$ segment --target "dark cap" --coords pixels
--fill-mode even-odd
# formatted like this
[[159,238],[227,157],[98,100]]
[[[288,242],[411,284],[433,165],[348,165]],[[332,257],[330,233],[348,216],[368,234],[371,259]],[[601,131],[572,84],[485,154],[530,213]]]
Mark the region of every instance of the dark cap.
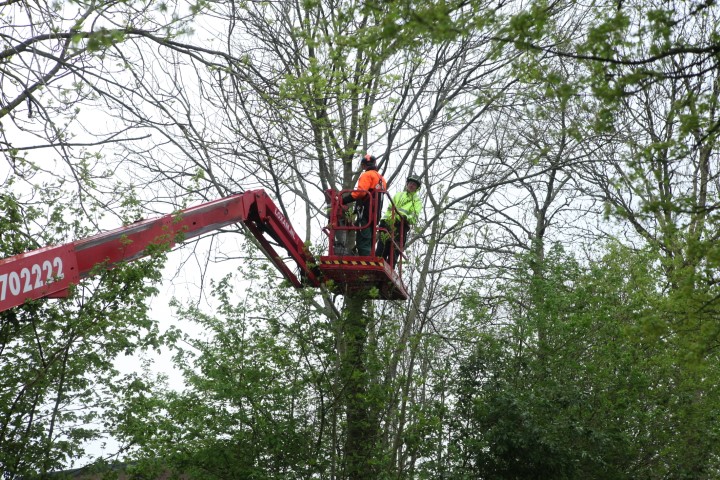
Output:
[[376,158],[368,153],[368,154],[364,155],[362,159],[361,160],[361,166],[375,166],[376,164]]
[[407,182],[412,182],[416,184],[419,189],[422,185],[421,181],[419,177],[413,174],[412,174],[407,177]]

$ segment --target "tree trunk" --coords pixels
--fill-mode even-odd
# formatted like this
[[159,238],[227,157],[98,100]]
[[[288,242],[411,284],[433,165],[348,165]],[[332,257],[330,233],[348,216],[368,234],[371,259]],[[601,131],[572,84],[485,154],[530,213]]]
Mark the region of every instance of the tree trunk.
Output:
[[345,348],[341,355],[340,373],[344,394],[343,398],[346,411],[346,435],[344,452],[346,476],[349,480],[375,478],[374,452],[379,438],[379,428],[369,392],[369,381],[365,358],[365,351],[368,335],[368,317],[365,311],[365,297],[358,295],[348,295],[343,322],[343,341]]

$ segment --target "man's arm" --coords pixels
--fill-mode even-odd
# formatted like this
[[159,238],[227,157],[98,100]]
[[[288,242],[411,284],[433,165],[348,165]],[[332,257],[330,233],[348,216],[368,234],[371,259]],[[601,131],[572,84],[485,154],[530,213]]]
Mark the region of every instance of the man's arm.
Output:
[[354,199],[366,198],[367,192],[375,187],[379,179],[380,178],[373,174],[374,170],[369,170],[362,173],[358,180],[358,183],[356,189],[362,191],[353,191],[351,194]]
[[[388,222],[403,220],[412,225],[417,223],[422,207],[422,202],[418,195],[411,196],[404,191],[396,194],[393,199],[394,208],[391,206],[387,211],[385,217]],[[393,220],[393,209],[396,213]]]
[[418,195],[408,195],[406,194],[397,207],[400,214],[405,221],[411,225],[413,225],[417,223],[422,207],[422,203]]

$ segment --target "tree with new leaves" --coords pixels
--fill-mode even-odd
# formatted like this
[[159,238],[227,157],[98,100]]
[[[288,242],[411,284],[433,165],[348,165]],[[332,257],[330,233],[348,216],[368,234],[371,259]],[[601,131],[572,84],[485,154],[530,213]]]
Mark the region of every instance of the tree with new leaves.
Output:
[[[68,300],[58,302],[36,301],[0,313],[0,381],[0,467],[8,479],[41,475],[73,465],[85,454],[88,444],[106,441],[108,432],[102,419],[108,409],[113,407],[113,391],[119,383],[119,373],[114,363],[115,358],[159,346],[156,323],[148,317],[147,299],[157,292],[152,282],[158,280],[162,257],[160,251],[150,259],[104,272],[103,265],[98,265],[98,278],[93,285],[77,286]],[[0,196],[3,219],[0,254],[3,258],[37,248],[38,244],[67,242],[66,232],[81,236],[89,233],[80,223],[68,224],[63,219],[81,213],[63,202],[58,193],[43,193],[41,207],[23,205],[7,191]],[[50,225],[43,217],[46,208],[50,208]],[[46,230],[40,231],[33,226],[39,222]]]
[[[189,386],[185,392],[153,391],[153,377],[136,375],[117,392],[124,407],[107,419],[131,451],[150,464],[206,476],[326,476],[333,478],[479,476],[503,478],[544,474],[570,478],[605,471],[621,476],[701,476],[713,471],[713,427],[706,427],[715,396],[704,397],[703,379],[714,378],[714,173],[714,6],[708,3],[587,5],[568,2],[316,2],[206,2],[208,21],[195,37],[173,37],[138,28],[112,29],[97,16],[96,30],[64,37],[71,49],[103,56],[102,75],[84,75],[124,134],[117,160],[87,154],[79,163],[71,154],[75,144],[53,140],[73,166],[83,195],[104,196],[103,168],[137,186],[138,197],[175,206],[260,186],[269,191],[314,249],[324,249],[324,189],[354,186],[357,154],[372,151],[394,190],[410,171],[423,176],[426,209],[411,239],[403,271],[413,299],[405,305],[277,288],[276,271],[252,261],[258,251],[221,252],[254,267],[241,275],[256,282],[247,297],[225,280],[215,290],[220,307],[211,315],[193,305],[177,305],[177,319],[196,321],[210,335],[200,339],[172,330],[166,337]],[[627,231],[650,246],[645,264],[624,250],[591,271],[547,246],[558,241],[596,261],[592,247],[598,238]],[[173,11],[139,2],[100,2],[93,7],[132,8],[138,21]],[[11,165],[31,165],[29,156],[9,148]],[[606,416],[576,406],[579,397]],[[602,219],[601,203],[620,228]],[[619,425],[603,426],[602,420],[619,418]],[[71,56],[55,63],[63,72]],[[660,451],[666,440],[677,447]]]
[[[3,212],[0,256],[7,257],[52,244],[60,244],[94,234],[104,216],[111,215],[117,223],[136,221],[140,209],[130,185],[122,185],[102,163],[102,149],[119,141],[140,137],[132,128],[107,126],[97,119],[100,109],[118,100],[114,89],[123,90],[121,74],[129,66],[110,53],[134,49],[138,44],[161,44],[184,32],[188,19],[180,11],[168,11],[168,3],[113,1],[24,2],[4,1],[0,10],[0,151],[2,155],[0,205]],[[97,280],[78,286],[67,301],[37,301],[2,313],[0,321],[0,375],[2,379],[0,410],[0,468],[7,478],[26,478],[71,466],[84,456],[89,443],[100,444],[108,440],[108,425],[101,419],[113,405],[114,389],[121,385],[115,359],[157,346],[157,325],[148,315],[147,301],[154,293],[163,259],[161,249],[151,259],[105,272],[100,264]]]
[[[116,0],[92,1],[77,0],[66,2],[5,2],[0,18],[4,25],[0,52],[2,87],[0,147],[9,168],[23,179],[37,170],[58,174],[73,183],[83,199],[109,193],[114,185],[106,183],[111,174],[97,165],[102,147],[142,136],[128,126],[103,128],[103,123],[93,119],[98,108],[110,108],[121,100],[117,93],[125,91],[127,85],[122,78],[131,65],[123,60],[123,52],[140,47],[166,43],[187,31],[188,14],[182,15],[183,3],[169,4],[165,2],[129,2]],[[48,163],[48,156],[58,166],[54,168]]]
[[[584,268],[558,246],[547,252],[543,277],[524,275],[509,283],[503,305],[503,324],[471,296],[465,300],[463,315],[474,316],[489,325],[473,352],[462,365],[456,388],[458,403],[452,429],[453,468],[457,478],[659,478],[712,478],[717,468],[716,425],[710,418],[718,400],[714,379],[718,374],[717,361],[691,366],[677,363],[684,356],[683,346],[672,341],[656,341],[650,326],[665,323],[671,314],[665,294],[657,287],[665,281],[653,249],[638,251],[611,244],[603,257]],[[542,304],[533,301],[531,292],[544,291]],[[544,345],[538,341],[540,328],[544,330]],[[526,272],[532,268],[529,261],[522,262]]]
[[[433,203],[427,229],[419,232],[418,244],[450,244],[465,221],[460,212],[481,203],[474,195],[506,181],[508,168],[501,161],[486,167],[478,157],[466,162],[469,150],[458,147],[466,137],[479,142],[488,134],[473,124],[498,99],[504,96],[514,81],[503,82],[499,72],[508,61],[497,59],[484,31],[458,44],[447,42],[437,46],[417,44],[407,53],[398,53],[398,41],[378,42],[374,40],[395,13],[391,5],[385,15],[351,4],[283,4],[217,5],[215,11],[231,20],[225,48],[233,57],[222,58],[219,47],[193,59],[193,83],[182,89],[177,82],[166,86],[160,77],[137,84],[137,89],[153,102],[158,115],[166,119],[161,132],[186,154],[178,161],[157,150],[149,156],[147,148],[128,152],[135,172],[154,172],[153,188],[166,189],[163,195],[184,191],[210,197],[219,192],[262,186],[271,192],[289,217],[305,212],[307,240],[314,240],[325,221],[322,190],[354,186],[358,154],[369,150],[376,154],[391,181],[401,182],[409,170],[451,185],[453,191],[433,191],[429,180],[426,193]],[[314,308],[336,326],[337,361],[335,373],[341,394],[335,400],[347,417],[335,416],[336,443],[345,446],[342,457],[349,477],[366,477],[376,471],[377,452],[390,448],[402,452],[402,431],[408,410],[396,421],[397,409],[386,404],[398,400],[396,396],[368,401],[377,382],[388,392],[414,374],[412,368],[401,378],[397,371],[413,335],[421,335],[430,313],[396,313],[386,319],[392,325],[395,315],[403,315],[400,343],[377,333],[388,326],[377,323],[366,298],[350,298],[338,307],[328,295]],[[425,265],[417,271],[419,281],[414,305],[428,304],[426,284],[446,266],[430,267],[439,257],[432,250]],[[395,351],[387,370],[378,366],[377,347]],[[188,92],[194,87],[205,101],[194,105]],[[146,122],[138,110],[136,119],[159,131],[158,124]],[[194,172],[195,183],[186,183],[187,172]],[[209,74],[198,67],[213,66]],[[468,177],[477,183],[468,187]]]

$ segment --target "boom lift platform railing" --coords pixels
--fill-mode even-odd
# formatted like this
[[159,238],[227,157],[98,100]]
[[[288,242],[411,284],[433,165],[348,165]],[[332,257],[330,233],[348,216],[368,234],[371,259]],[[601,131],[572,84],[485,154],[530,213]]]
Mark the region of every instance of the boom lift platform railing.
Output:
[[[378,225],[382,212],[381,208],[384,197],[392,206],[392,199],[384,189],[367,192],[370,196],[368,223],[358,225],[342,221],[346,216],[346,206],[342,204],[342,195],[355,190],[326,190],[326,196],[330,203],[329,223],[325,230],[329,240],[328,256],[320,256],[318,265],[325,278],[332,280],[349,293],[366,292],[372,296],[373,292],[381,299],[394,300],[406,300],[408,295],[401,278],[402,268],[403,246],[395,242],[392,233]],[[340,250],[335,239],[367,228],[371,229],[371,252],[369,256],[361,256],[346,249]],[[390,235],[390,250],[389,261],[375,255],[375,246],[380,234]],[[400,259],[397,266],[393,265],[396,251]]]

